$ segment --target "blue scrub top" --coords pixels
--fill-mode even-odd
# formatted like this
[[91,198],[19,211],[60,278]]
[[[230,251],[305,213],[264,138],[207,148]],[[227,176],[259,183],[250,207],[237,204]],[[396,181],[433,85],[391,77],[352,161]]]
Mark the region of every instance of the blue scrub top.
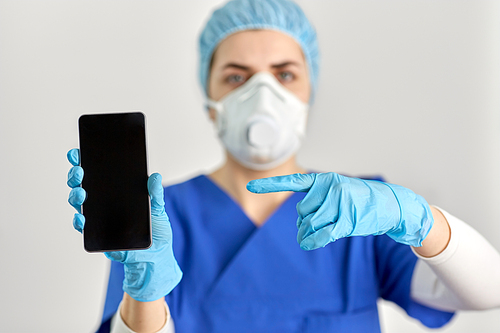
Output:
[[[257,228],[234,200],[207,177],[203,175],[164,189],[167,213],[172,225],[174,254],[184,274],[180,283],[166,298],[178,333],[193,332],[381,332],[376,302],[379,297],[395,302],[411,316],[430,328],[440,327],[450,320],[454,313],[443,312],[421,305],[410,298],[411,279],[417,258],[408,246],[397,243],[385,235],[341,239],[321,249],[310,251],[302,251],[296,241],[296,205],[306,193],[294,193],[271,215],[263,226]],[[112,261],[106,300],[100,332],[108,332],[110,319],[116,311],[122,298],[123,265]]]

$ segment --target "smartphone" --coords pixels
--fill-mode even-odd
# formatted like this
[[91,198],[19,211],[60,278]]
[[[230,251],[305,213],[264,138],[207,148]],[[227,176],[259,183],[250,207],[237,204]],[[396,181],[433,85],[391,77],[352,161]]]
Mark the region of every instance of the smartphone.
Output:
[[147,249],[152,245],[150,213],[150,201],[147,186],[148,177],[145,122],[145,115],[140,112],[130,112],[128,113],[93,114],[82,115],[79,119],[79,134],[80,160],[84,173],[82,185],[87,194],[86,199],[82,206],[82,213],[85,217],[85,224],[83,234],[85,251],[94,252]]

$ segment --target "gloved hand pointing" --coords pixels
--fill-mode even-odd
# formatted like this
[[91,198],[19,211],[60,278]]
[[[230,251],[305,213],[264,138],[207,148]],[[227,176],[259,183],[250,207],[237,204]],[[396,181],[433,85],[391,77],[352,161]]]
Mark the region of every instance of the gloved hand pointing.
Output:
[[[151,217],[153,242],[151,248],[144,250],[122,251],[104,252],[107,258],[124,264],[125,276],[122,289],[137,301],[153,301],[165,296],[179,283],[182,277],[182,272],[174,256],[172,248],[172,232],[169,220],[164,208],[163,188],[161,183],[162,179],[161,174],[155,173],[149,177],[147,185],[151,200]],[[81,213],[81,208],[86,196],[85,190],[80,187],[84,174],[83,169],[79,166],[79,149],[73,149],[68,152],[68,159],[73,166],[68,174],[68,184],[72,189],[69,196],[69,203],[79,212],[75,214],[73,222],[75,229],[81,232],[84,228],[85,219]]]
[[397,242],[414,246],[420,246],[430,230],[434,221],[428,204],[423,198],[410,190],[400,186],[377,181],[365,180],[343,176],[335,173],[320,173],[316,174],[297,174],[259,179],[251,181],[247,185],[248,190],[255,193],[264,193],[285,191],[308,192],[304,199],[297,204],[298,218],[297,222],[298,232],[297,239],[302,249],[307,250],[317,249],[344,237],[386,234]]

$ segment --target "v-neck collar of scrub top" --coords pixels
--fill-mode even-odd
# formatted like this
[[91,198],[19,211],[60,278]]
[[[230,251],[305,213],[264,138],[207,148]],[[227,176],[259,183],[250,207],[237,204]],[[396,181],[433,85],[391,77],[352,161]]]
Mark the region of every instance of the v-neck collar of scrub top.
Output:
[[245,218],[247,222],[251,223],[255,229],[261,229],[265,227],[269,222],[276,220],[276,217],[280,215],[280,211],[284,209],[288,202],[295,201],[295,197],[299,196],[303,197],[306,193],[296,192],[293,193],[289,196],[277,207],[267,216],[265,220],[261,225],[257,225],[250,219],[241,206],[234,198],[207,175],[201,175],[200,177],[213,188],[220,198],[224,198],[224,200],[231,202],[239,211]]
[[[234,275],[245,271],[241,269],[250,258],[256,258],[257,253],[252,253],[258,248],[270,250],[270,247],[279,252],[285,251],[286,252],[290,251],[289,244],[291,238],[296,243],[296,217],[297,219],[296,204],[307,194],[303,192],[298,192],[291,195],[270,214],[263,225],[259,227],[255,225],[245,213],[239,204],[229,195],[208,177],[203,174],[202,178],[205,183],[209,185],[208,190],[213,191],[214,199],[218,201],[224,200],[223,205],[229,205],[238,210],[238,214],[245,219],[236,218],[232,219],[232,223],[245,223],[244,229],[246,227],[252,230],[246,239],[242,241],[239,248],[229,260],[216,279],[208,298],[219,298],[228,291],[227,281],[235,281]],[[303,254],[305,254],[297,244],[294,250]],[[246,288],[242,285],[236,289],[242,291]],[[242,283],[245,279],[241,277],[239,279]],[[288,257],[284,252],[282,257]]]

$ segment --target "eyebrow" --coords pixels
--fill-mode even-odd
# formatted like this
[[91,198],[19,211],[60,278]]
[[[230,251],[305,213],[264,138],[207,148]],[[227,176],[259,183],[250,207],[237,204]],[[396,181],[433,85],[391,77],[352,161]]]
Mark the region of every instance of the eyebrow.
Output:
[[[223,67],[223,70],[229,68],[234,68],[246,71],[250,70],[250,68],[251,67],[232,62],[227,64]],[[271,65],[272,68],[279,69],[290,65],[294,65],[298,67],[299,67],[299,64],[297,62],[291,61],[284,61],[286,62]]]
[[222,68],[223,70],[229,68],[233,68],[240,69],[246,71],[247,71],[251,68],[250,67],[235,63],[228,63]]
[[276,69],[282,68],[287,66],[292,65],[299,67],[299,64],[297,62],[291,61],[285,61],[285,62],[277,64],[272,65],[271,67],[274,68],[278,68]]

